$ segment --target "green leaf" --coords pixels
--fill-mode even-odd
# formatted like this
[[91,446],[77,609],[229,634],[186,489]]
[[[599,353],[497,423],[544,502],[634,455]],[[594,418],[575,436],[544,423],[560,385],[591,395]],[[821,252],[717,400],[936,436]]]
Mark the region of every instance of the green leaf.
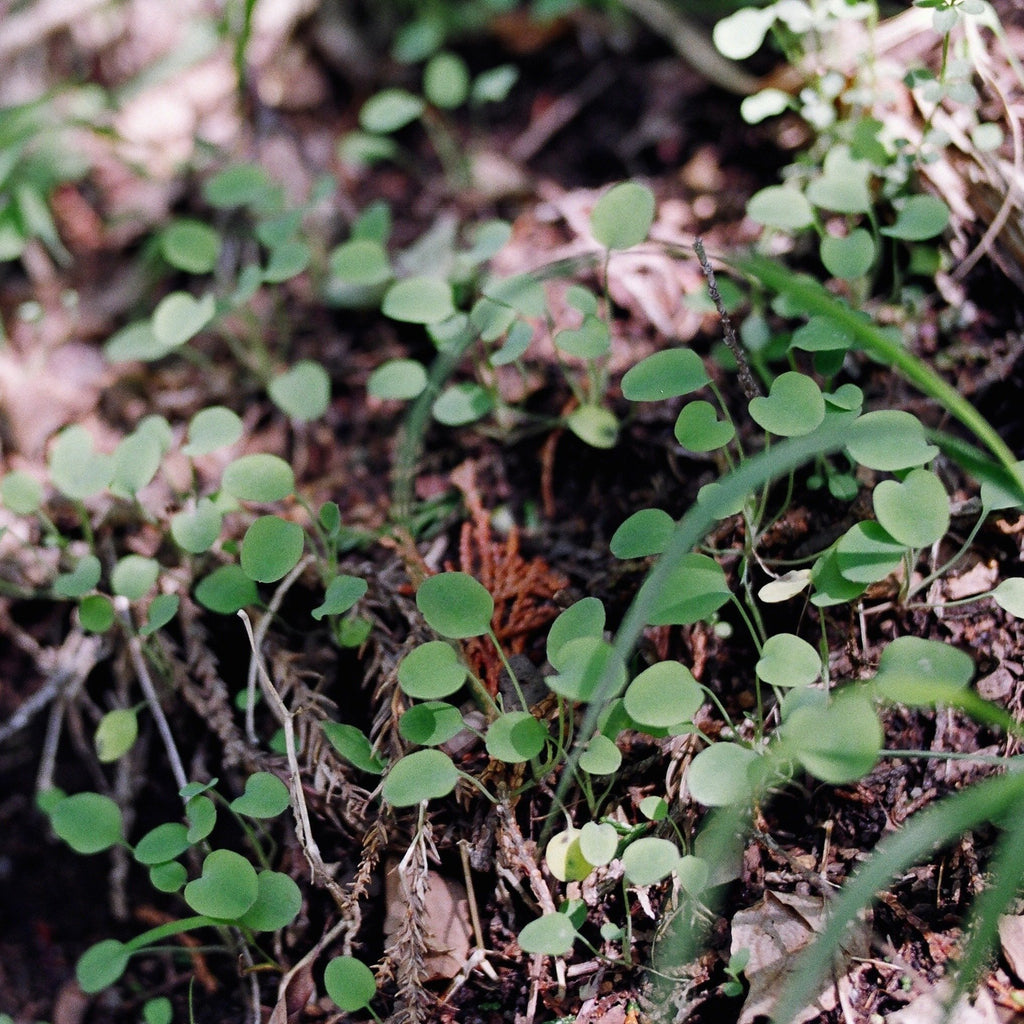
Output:
[[875,243],[870,233],[864,229],[858,227],[844,237],[826,235],[820,242],[820,258],[829,274],[845,280],[854,280],[868,273],[875,261],[876,255]]
[[149,881],[157,891],[167,893],[177,893],[183,888],[188,879],[188,873],[185,867],[180,862],[172,860],[168,862],[152,865],[149,870]]
[[546,643],[546,653],[548,661],[557,671],[567,666],[568,662],[562,651],[571,640],[587,637],[599,639],[603,637],[606,614],[602,601],[595,597],[586,597],[574,603],[560,613],[550,627]]
[[259,518],[251,524],[242,540],[240,562],[243,570],[253,581],[268,583],[278,581],[294,568],[302,556],[305,540],[302,528],[297,524],[272,515],[267,515]]
[[453,790],[458,779],[458,772],[448,755],[437,749],[426,749],[409,754],[395,762],[385,777],[382,789],[383,798],[394,807],[414,806],[422,801],[444,797]]
[[627,181],[614,186],[599,199],[591,213],[590,222],[592,232],[596,240],[607,249],[620,250],[631,248],[645,240],[654,221],[655,211],[655,197],[650,189],[635,182]]
[[877,520],[893,538],[909,547],[918,548],[928,547],[942,538],[950,526],[949,500],[944,485],[937,475],[925,469],[912,469],[902,481],[886,480],[876,485],[872,497]]
[[399,720],[399,734],[410,743],[420,746],[438,746],[447,742],[464,729],[465,725],[462,715],[459,709],[443,701],[428,701],[415,705],[404,712]]
[[203,863],[201,877],[186,884],[183,894],[185,902],[198,914],[219,920],[237,921],[254,905],[259,893],[259,888],[256,871],[246,858],[231,850],[219,849],[208,854]]
[[143,361],[153,361],[163,358],[173,347],[169,348],[158,341],[153,331],[150,320],[132,323],[117,331],[103,345],[104,356],[112,363],[138,360]]
[[703,692],[690,670],[678,662],[664,661],[652,665],[643,671],[631,682],[624,695],[625,710],[638,725],[658,728],[665,728],[690,721],[703,704],[704,698]]
[[232,564],[219,567],[198,583],[195,592],[196,600],[208,610],[221,614],[233,614],[242,609],[258,602],[259,596],[255,583],[248,577],[240,566]]
[[920,420],[910,413],[900,410],[881,410],[867,413],[857,419],[851,426],[847,452],[853,460],[871,469],[893,472],[920,466],[932,460],[940,452],[937,447],[927,443],[924,428]]
[[279,777],[269,772],[257,772],[247,778],[244,794],[231,801],[230,806],[234,812],[251,818],[266,819],[276,817],[289,807],[290,801],[289,789]]
[[324,985],[328,996],[346,1013],[353,1013],[368,1006],[376,993],[376,980],[371,970],[358,959],[350,956],[339,956],[331,959],[328,963],[324,973]]
[[54,582],[53,590],[55,595],[68,598],[79,598],[93,590],[99,582],[102,574],[102,565],[95,555],[89,554],[82,557],[76,564],[73,570],[59,575]]
[[149,999],[144,1003],[142,1010],[145,1024],[172,1024],[173,1018],[173,1008],[171,1000],[162,996]]
[[178,291],[170,294],[160,301],[151,317],[152,331],[158,344],[166,351],[170,351],[184,344],[205,328],[212,320],[216,311],[214,296],[210,292],[197,300],[190,294]]
[[129,961],[131,953],[125,944],[112,938],[98,942],[90,947],[79,959],[76,966],[76,978],[82,991],[87,994],[97,993],[112,985],[122,977]]
[[471,382],[461,382],[447,387],[431,406],[431,413],[437,421],[447,426],[459,426],[474,422],[486,415],[493,409],[494,403],[492,395],[481,385]]
[[876,522],[869,521],[855,524],[840,538],[835,547],[835,565],[842,577],[854,584],[865,584],[877,582],[884,579],[898,568],[902,561],[906,548],[903,544],[895,540]]
[[732,423],[718,419],[717,412],[711,403],[701,400],[690,402],[681,409],[674,427],[674,436],[682,447],[695,452],[709,452],[725,446],[735,435],[735,429]]
[[553,836],[545,849],[545,862],[552,875],[561,882],[579,881],[587,877],[593,870],[595,865],[588,861],[582,853],[580,842],[581,831],[573,827],[569,827]]
[[394,359],[386,362],[372,372],[367,385],[368,393],[373,397],[384,400],[409,400],[420,394],[427,387],[427,372],[420,362],[410,359]]
[[106,489],[112,480],[115,462],[112,457],[95,451],[90,433],[82,426],[76,424],[66,428],[58,434],[50,450],[48,464],[51,479],[56,487],[67,497],[76,500],[84,500]]
[[629,844],[624,851],[621,857],[627,883],[632,885],[643,886],[655,884],[670,874],[675,868],[680,858],[680,852],[676,845],[669,840],[651,836],[640,838]]
[[1012,577],[1001,581],[991,594],[994,601],[1004,610],[1018,618],[1024,618],[1024,577]]
[[974,662],[968,654],[946,643],[912,636],[904,636],[895,639],[886,646],[881,654],[874,682],[879,693],[890,700],[909,705],[930,705],[936,703],[933,687],[946,687],[962,690],[968,686],[975,670]]
[[[1022,505],[1020,496],[1008,487],[1003,487],[994,482],[983,481],[980,490],[980,495],[983,507],[987,512],[1019,507]],[[1019,461],[1014,465],[1018,476],[1024,476],[1024,461]]]
[[268,386],[268,392],[272,400],[279,409],[296,422],[308,422],[318,419],[325,414],[330,404],[331,384],[328,374],[320,363],[310,360],[301,360],[284,373],[274,378]]
[[547,729],[529,712],[521,711],[513,711],[501,715],[490,724],[486,733],[485,744],[487,751],[492,758],[510,764],[521,763],[532,759],[540,753],[548,739]]
[[599,732],[593,736],[580,756],[578,764],[581,770],[591,775],[598,776],[607,776],[616,773],[622,765],[622,754],[614,741]]
[[80,624],[86,631],[94,633],[102,633],[110,629],[114,621],[114,608],[109,598],[104,595],[90,595],[81,599],[78,610]]
[[215,826],[217,818],[216,807],[210,798],[204,795],[196,795],[187,800],[186,807],[186,816],[189,822],[188,833],[188,840],[190,844],[196,844],[207,838],[212,832]]
[[556,653],[561,667],[557,674],[547,677],[546,683],[552,691],[572,701],[589,702],[603,678],[607,675],[613,682],[610,692],[616,696],[625,685],[627,677],[626,664],[611,645],[599,637],[585,636],[566,642]]
[[137,714],[134,709],[115,709],[104,714],[97,726],[94,736],[94,744],[98,760],[102,763],[112,763],[118,760],[132,748],[138,735],[138,725]]
[[612,824],[589,821],[582,826],[579,836],[579,848],[585,859],[596,867],[609,863],[614,858],[618,848],[619,836]]
[[242,926],[258,932],[276,931],[289,925],[298,915],[302,906],[302,895],[298,886],[291,877],[281,872],[265,870],[258,873],[257,878],[258,891],[256,901],[238,921]]
[[227,168],[217,173],[206,182],[202,190],[205,198],[213,207],[222,208],[264,205],[276,189],[262,168],[255,164],[239,164]]
[[755,193],[747,203],[747,212],[751,219],[765,226],[788,232],[796,232],[814,224],[814,212],[812,206],[803,193],[791,186],[768,186]]
[[416,603],[428,624],[440,635],[452,639],[462,639],[489,633],[494,612],[494,601],[486,588],[470,575],[462,572],[444,572],[428,578],[421,585],[416,595]]
[[156,826],[140,838],[133,851],[133,856],[137,863],[146,866],[153,866],[175,860],[190,847],[186,825],[176,822],[170,822]]
[[429,641],[415,648],[400,661],[397,675],[399,684],[404,693],[413,698],[430,700],[449,696],[457,692],[464,684],[468,675],[468,670],[451,644],[444,641]]
[[[649,620],[650,625],[688,625],[708,618],[730,598],[731,594],[723,569],[710,557],[697,553],[690,553],[680,558],[672,568],[671,576],[653,592]],[[652,586],[648,579],[642,589]]]
[[372,747],[368,738],[356,726],[330,721],[321,722],[321,728],[331,745],[339,755],[362,771],[378,775],[382,774],[385,764],[372,753]]
[[640,509],[628,517],[618,528],[613,535],[610,542],[610,550],[615,557],[621,559],[635,559],[663,553],[670,540],[675,527],[675,522],[669,514],[662,509]]
[[768,638],[762,649],[761,656],[755,666],[757,677],[770,685],[783,688],[805,686],[814,682],[821,674],[821,656],[810,643],[791,633],[779,633]]
[[565,355],[581,359],[596,359],[608,354],[611,347],[610,332],[607,324],[597,316],[587,315],[579,328],[561,330],[554,335],[554,346]]
[[160,564],[154,559],[132,554],[120,558],[111,571],[110,582],[113,593],[126,598],[131,601],[138,600],[147,594],[156,583],[160,570]]
[[180,597],[176,594],[158,594],[149,604],[146,621],[139,629],[139,634],[144,637],[151,635],[169,623],[177,615],[180,605]]
[[262,272],[262,281],[272,284],[277,284],[291,279],[306,270],[312,258],[312,254],[307,244],[301,240],[291,239],[277,245],[271,249],[267,265]]
[[219,234],[207,225],[193,219],[180,219],[172,222],[160,235],[160,245],[163,256],[176,269],[195,274],[209,273],[215,268],[220,254],[221,242]]
[[515,309],[520,315],[528,317],[543,317],[547,311],[547,302],[544,288],[535,275],[526,273],[506,278],[489,281],[482,294],[496,302],[508,305]]
[[133,497],[153,480],[158,470],[164,453],[157,438],[146,433],[135,432],[122,440],[115,449],[113,457],[113,471],[109,485],[112,492],[122,497]]
[[862,693],[847,691],[836,696],[831,703],[821,706],[805,705],[797,708],[788,716],[780,732],[786,753],[796,757],[808,772],[826,783],[837,785],[853,782],[867,775],[877,762],[884,739],[882,728],[872,702]]
[[806,375],[795,371],[787,371],[774,380],[768,397],[759,396],[752,399],[749,404],[750,416],[766,431],[785,437],[800,436],[811,432],[822,423],[825,415],[825,403],[820,389],[813,379]]
[[916,195],[908,198],[898,212],[896,220],[891,226],[879,229],[881,234],[907,241],[921,241],[932,238],[942,233],[948,225],[950,217],[949,209],[943,201],[932,195]]
[[28,515],[34,513],[41,507],[43,496],[43,486],[32,476],[25,471],[16,470],[6,474],[0,482],[0,500],[6,508],[18,515]]
[[712,807],[745,803],[750,800],[754,789],[752,770],[759,758],[753,750],[728,742],[718,742],[702,750],[694,757],[687,774],[687,787],[692,798],[699,803]]
[[83,792],[65,798],[57,803],[50,812],[50,820],[55,833],[76,852],[87,855],[104,851],[123,841],[123,823],[120,808],[108,797],[92,792]]
[[295,485],[294,474],[290,465],[280,457],[264,452],[240,457],[232,462],[225,468],[222,478],[222,486],[229,494],[240,500],[265,503],[282,500],[293,493]]
[[465,103],[469,95],[470,79],[468,67],[462,58],[450,52],[441,52],[432,57],[425,67],[423,77],[423,89],[425,97],[434,105],[443,109],[453,109]]
[[328,615],[339,615],[351,609],[357,602],[367,592],[368,586],[365,580],[351,575],[340,575],[332,579],[326,590],[324,601],[317,607],[313,609],[311,613],[314,618],[319,620]]
[[873,206],[868,185],[871,173],[869,161],[853,158],[848,147],[844,145],[835,145],[829,149],[824,159],[823,174],[809,183],[806,189],[806,198],[816,206],[839,213],[852,214],[868,213]]
[[183,510],[171,517],[170,528],[171,534],[176,543],[184,550],[190,553],[199,554],[208,550],[218,538],[222,524],[222,516],[212,500],[204,497],[199,499],[194,508]]
[[386,284],[393,276],[393,271],[382,239],[354,237],[331,251],[329,264],[331,275],[348,285],[362,287],[371,287]]
[[557,913],[548,913],[529,923],[519,932],[518,941],[520,948],[525,952],[531,954],[539,953],[555,956],[564,956],[572,950],[577,933],[570,919],[566,915]]
[[789,347],[812,352],[824,352],[847,351],[853,346],[853,337],[839,324],[826,316],[816,315],[809,318],[807,322],[793,332]]
[[618,421],[612,412],[600,406],[586,404],[577,408],[568,416],[566,423],[572,432],[584,442],[595,448],[602,449],[611,449],[616,442],[618,434]]
[[486,70],[477,75],[472,84],[470,98],[471,104],[480,105],[486,103],[499,103],[504,101],[519,78],[519,70],[515,64],[506,63]]
[[385,292],[381,305],[381,312],[386,316],[397,321],[420,324],[436,324],[454,315],[456,311],[451,284],[441,277],[416,276],[395,282]]
[[668,803],[664,797],[652,795],[643,799],[640,803],[638,808],[645,817],[652,821],[663,821],[668,817],[669,807]]
[[406,126],[420,116],[425,106],[423,100],[404,89],[392,88],[380,91],[365,102],[359,113],[359,125],[367,132],[386,134],[397,131]]
[[731,60],[738,61],[745,60],[753,55],[761,46],[768,31],[775,20],[774,5],[763,10],[751,7],[743,7],[716,23],[712,32],[712,38],[716,47],[723,56]]
[[194,415],[190,421],[187,434],[188,442],[182,449],[183,454],[192,457],[202,456],[235,444],[242,436],[244,428],[241,418],[231,410],[222,406],[212,406],[203,409]]

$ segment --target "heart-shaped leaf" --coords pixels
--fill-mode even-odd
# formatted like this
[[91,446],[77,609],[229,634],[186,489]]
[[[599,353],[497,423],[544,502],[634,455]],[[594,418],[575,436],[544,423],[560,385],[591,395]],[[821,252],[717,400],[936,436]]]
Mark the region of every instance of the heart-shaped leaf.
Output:
[[195,596],[197,601],[206,608],[220,614],[232,614],[257,602],[259,595],[254,581],[247,576],[240,566],[231,564],[219,567],[196,585]]
[[827,234],[822,240],[820,246],[820,258],[829,274],[845,280],[852,280],[863,276],[870,270],[875,261],[876,251],[874,239],[867,230],[859,228],[842,237]]
[[655,196],[649,188],[638,183],[627,181],[614,186],[599,199],[591,213],[590,222],[594,238],[608,249],[618,250],[627,249],[645,240],[654,221],[655,209]]
[[256,871],[246,858],[231,850],[219,849],[208,854],[203,863],[201,877],[188,883],[183,894],[186,903],[198,914],[220,920],[235,921],[242,917],[257,900],[259,889]]
[[835,546],[835,564],[843,578],[855,584],[865,584],[880,581],[896,570],[901,563],[906,549],[905,545],[893,539],[880,524],[871,521],[856,524],[841,537]]
[[70,598],[79,598],[93,590],[99,582],[102,574],[102,566],[96,555],[88,554],[82,557],[70,572],[60,574],[54,582],[53,591],[58,596]]
[[795,687],[808,685],[816,680],[821,673],[821,657],[812,645],[794,634],[780,633],[769,637],[762,649],[761,656],[754,669],[759,678],[770,685],[780,687]]
[[210,323],[216,312],[215,300],[213,294],[207,294],[198,300],[188,293],[179,291],[169,294],[157,305],[151,320],[153,334],[158,344],[165,350],[170,351],[191,339]]
[[777,185],[763,188],[752,196],[747,204],[747,212],[751,219],[765,226],[788,232],[799,231],[813,224],[815,217],[813,207],[801,191],[794,187]]
[[536,757],[542,750],[549,737],[546,729],[531,713],[523,711],[513,711],[500,716],[492,722],[488,728],[485,741],[486,749],[492,758],[510,764],[522,763]]
[[675,423],[674,432],[676,439],[682,447],[695,452],[708,452],[723,447],[735,436],[735,428],[730,422],[718,419],[716,409],[708,401],[698,400],[687,403],[680,412]]
[[944,231],[949,223],[950,213],[948,206],[941,200],[931,195],[920,194],[909,197],[899,210],[896,220],[891,226],[880,228],[881,234],[907,241],[923,241],[934,237]]
[[615,742],[603,734],[599,733],[593,736],[580,756],[578,763],[580,769],[590,775],[599,776],[607,776],[616,773],[622,765],[622,754]]
[[311,360],[301,360],[287,371],[273,379],[268,386],[268,392],[272,400],[279,409],[296,422],[307,422],[321,418],[329,407],[331,387],[329,376],[321,364]]
[[382,791],[383,798],[395,807],[414,806],[422,801],[443,797],[453,790],[458,779],[458,772],[449,756],[440,750],[426,749],[409,754],[394,763],[384,780]]
[[234,799],[229,806],[237,814],[259,819],[267,819],[275,817],[284,811],[291,804],[288,788],[278,776],[268,772],[257,772],[247,778],[243,795]]
[[856,781],[871,771],[878,759],[884,738],[880,721],[871,701],[861,693],[847,692],[839,695],[827,706],[801,706],[790,714],[780,730],[786,752],[800,761],[808,772],[826,783],[837,785]]
[[675,522],[668,513],[660,509],[641,509],[630,516],[620,525],[613,535],[610,542],[610,549],[615,558],[626,559],[640,558],[663,553],[668,544],[675,529]]
[[30,515],[41,507],[43,496],[43,489],[39,481],[25,471],[16,470],[6,474],[0,483],[0,500],[6,508],[18,515]]
[[403,692],[412,698],[430,700],[446,697],[458,691],[464,685],[469,671],[451,644],[439,640],[424,643],[414,649],[401,660],[398,669],[398,680]]
[[293,470],[288,462],[278,456],[266,453],[258,453],[241,457],[233,461],[225,468],[222,478],[222,485],[227,492],[239,500],[265,503],[282,500],[294,491],[295,482]]
[[690,553],[677,561],[667,579],[663,581],[654,594],[648,621],[652,625],[689,625],[709,617],[731,598],[731,593],[723,570],[719,564],[708,556],[697,553]]
[[749,801],[753,791],[752,769],[759,756],[752,750],[730,742],[719,742],[701,751],[694,757],[687,774],[687,786],[692,799],[707,806],[724,806]]
[[557,656],[562,667],[556,675],[547,677],[546,683],[552,691],[572,701],[585,702],[589,701],[606,675],[612,682],[610,693],[617,694],[625,684],[627,676],[626,666],[618,652],[609,643],[598,637],[582,637],[567,642],[559,650]]
[[84,500],[107,488],[112,480],[115,466],[113,457],[95,451],[91,434],[82,426],[75,424],[64,429],[57,437],[50,450],[48,462],[50,476],[54,484],[65,496],[77,500]]
[[822,423],[825,415],[825,403],[820,389],[813,379],[804,374],[788,370],[775,379],[767,397],[759,396],[752,399],[749,404],[750,416],[765,430],[784,437],[800,436],[809,433]]
[[184,550],[193,554],[200,554],[208,550],[216,541],[220,533],[223,517],[214,502],[207,496],[198,500],[194,507],[182,510],[171,517],[170,526],[171,535],[177,544]]
[[154,559],[138,555],[126,555],[117,561],[112,570],[110,580],[112,590],[115,595],[122,596],[132,601],[137,600],[146,595],[155,584],[160,572],[160,564]]
[[586,860],[596,867],[609,863],[615,856],[619,842],[619,836],[612,824],[588,821],[581,828],[579,838],[580,850]]
[[525,953],[537,953],[555,956],[564,956],[572,950],[577,934],[576,929],[566,914],[556,913],[545,913],[539,918],[528,923],[518,934],[518,944]]
[[638,886],[652,885],[662,880],[674,870],[680,858],[679,848],[669,840],[651,836],[640,838],[629,844],[624,851],[621,857],[627,883]]
[[920,548],[932,545],[944,536],[950,525],[949,500],[944,486],[937,475],[925,469],[912,469],[901,482],[889,479],[878,484],[873,491],[873,505],[878,521],[892,537],[909,547]]
[[833,145],[825,156],[822,175],[809,183],[806,190],[807,199],[818,207],[839,213],[853,214],[866,213],[873,207],[868,184],[871,174],[870,162],[852,157],[848,145]]
[[691,720],[704,702],[704,694],[690,670],[678,662],[664,661],[652,665],[643,671],[631,682],[624,695],[625,710],[638,725],[659,728],[666,728]]
[[560,330],[554,337],[555,348],[566,355],[581,359],[597,359],[607,354],[610,350],[610,333],[607,323],[595,316],[586,316],[580,328]]
[[921,421],[911,414],[901,410],[880,410],[864,414],[853,422],[850,431],[850,438],[847,448],[849,455],[858,463],[872,469],[892,472],[920,466],[930,461],[939,453],[939,449],[927,442]]

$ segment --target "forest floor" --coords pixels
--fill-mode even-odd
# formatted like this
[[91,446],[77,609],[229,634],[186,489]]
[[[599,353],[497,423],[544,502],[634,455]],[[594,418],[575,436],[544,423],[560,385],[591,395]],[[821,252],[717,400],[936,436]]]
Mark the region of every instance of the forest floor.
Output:
[[[83,423],[108,445],[152,411],[180,423],[209,404],[227,404],[242,416],[247,432],[236,453],[271,452],[288,460],[311,507],[334,500],[351,529],[386,537],[400,406],[367,397],[368,375],[387,357],[424,354],[422,332],[361,312],[328,307],[303,275],[288,282],[280,306],[260,311],[282,336],[267,341],[281,365],[314,358],[331,374],[328,414],[301,428],[287,422],[218,339],[197,342],[202,359],[108,365],[100,344],[167,287],[146,269],[146,239],[172,215],[205,216],[197,191],[217,148],[263,164],[297,200],[326,172],[337,189],[315,215],[328,246],[372,200],[391,203],[396,245],[407,246],[441,220],[509,219],[514,231],[495,268],[513,274],[588,251],[588,214],[607,183],[642,178],[659,200],[653,239],[684,246],[700,235],[715,254],[751,244],[757,233],[744,204],[790,160],[800,134],[742,122],[736,99],[687,66],[661,38],[584,12],[528,39],[525,23],[499,22],[463,51],[475,69],[513,59],[522,76],[509,99],[457,128],[482,170],[475,191],[454,191],[423,139],[412,137],[413,167],[354,171],[337,162],[336,147],[375,85],[375,69],[350,57],[339,23],[280,4],[282,25],[258,25],[250,95],[236,103],[229,46],[167,68],[123,103],[114,135],[77,135],[92,169],[53,198],[57,224],[71,258],[62,263],[38,243],[0,270],[4,470],[43,468],[48,438],[67,423]],[[540,579],[551,613],[585,595],[602,599],[613,631],[642,581],[645,564],[614,560],[607,545],[616,528],[637,508],[657,506],[680,516],[715,474],[713,462],[683,453],[671,439],[676,406],[660,402],[630,415],[614,450],[596,451],[564,429],[525,433],[431,427],[416,476],[416,496],[431,513],[412,549],[399,539],[353,547],[342,565],[371,584],[362,609],[374,627],[362,649],[342,650],[309,624],[316,582],[302,577],[286,595],[266,638],[267,661],[292,694],[369,732],[395,709],[394,663],[418,625],[408,572],[416,563]],[[56,711],[64,731],[48,776],[69,792],[100,786],[129,795],[136,831],[181,814],[175,787],[153,735],[122,776],[94,760],[91,733],[112,692],[124,693],[133,669],[121,646],[82,634],[68,607],[39,589],[30,597],[0,597],[0,723],[15,723],[0,748],[0,1016],[64,1024],[138,1021],[147,997],[170,996],[177,1021],[224,1024],[253,1019],[234,961],[215,952],[139,958],[119,985],[92,998],[75,985],[74,962],[96,940],[135,935],[179,910],[116,854],[79,857],[52,836],[33,796]],[[643,963],[672,892],[656,885],[629,909],[617,888],[582,891],[593,920],[633,918],[633,965],[579,954],[563,963],[519,951],[514,938],[530,914],[496,861],[494,815],[464,793],[431,806],[432,855],[418,940],[387,876],[409,848],[415,813],[377,812],[368,779],[337,760],[318,766],[309,751],[304,782],[320,854],[343,886],[363,876],[355,951],[381,971],[380,1013],[397,1021],[633,1024],[651,1017]],[[755,1024],[823,917],[824,900],[885,837],[919,810],[992,770],[964,760],[883,758],[864,780],[837,788],[805,780],[764,807],[699,958],[690,965],[672,1018],[702,1024]],[[958,955],[966,908],[981,886],[995,830],[981,830],[896,879],[878,902],[859,948],[805,1022],[931,1024],[940,1020],[941,981]],[[1020,573],[1022,520],[1008,511],[981,529],[966,560],[929,595],[937,610],[901,610],[880,590],[860,614],[839,612],[828,621],[834,678],[862,678],[883,642],[908,633],[964,648],[976,659],[978,693],[1024,717],[1024,629],[989,600],[945,610],[940,606]],[[984,258],[960,286],[958,316],[936,302],[924,308],[930,358],[1018,452],[1024,451],[1024,301],[996,264]],[[191,776],[238,787],[247,770],[285,770],[284,758],[266,748],[227,752],[241,727],[212,725],[246,682],[250,652],[242,629],[196,606],[163,646],[178,688],[165,702]],[[146,0],[131,0],[109,25],[85,17],[44,29],[13,58],[6,102],[75,74],[120,90],[182,43],[181,18]],[[681,301],[704,287],[697,261],[655,252],[620,264],[610,283],[616,307],[612,378],[672,339],[710,357],[722,334],[718,317]],[[686,663],[731,714],[750,711],[750,643],[701,623],[649,632],[644,643]],[[887,748],[1009,756],[1018,744],[952,710],[889,710]],[[681,796],[680,778],[693,751],[684,736],[657,741],[634,738],[618,786],[636,804],[651,792],[676,796],[683,831],[695,830],[701,810]],[[973,1007],[958,1010],[957,1023],[1024,1020],[1024,930],[1008,926]],[[296,964],[337,921],[338,907],[313,883],[291,828],[280,828],[278,866],[304,886],[303,914],[278,939],[278,961]],[[820,549],[846,527],[848,507],[819,491],[798,492],[764,548],[784,559]],[[263,1018],[275,1023],[336,1020],[310,969],[279,1002],[277,973],[260,984]],[[942,415],[883,366],[863,362],[858,380],[872,408],[908,408],[933,425]],[[571,398],[549,355],[533,362],[518,399],[530,412],[557,419]],[[525,870],[551,808],[551,789],[540,787],[516,805],[510,861]],[[436,940],[461,901],[474,901],[489,959],[460,975],[476,937]],[[738,997],[723,989],[730,948],[759,948],[764,964]],[[33,570],[22,546],[4,542],[0,574],[19,586]],[[520,638],[523,658],[542,665],[544,622]],[[952,471],[954,506],[966,506],[977,489]],[[428,958],[417,982],[403,981],[402,956]],[[60,672],[80,685],[40,700]],[[728,549],[740,527],[726,522],[713,544]],[[715,371],[726,397],[740,395],[733,375]]]

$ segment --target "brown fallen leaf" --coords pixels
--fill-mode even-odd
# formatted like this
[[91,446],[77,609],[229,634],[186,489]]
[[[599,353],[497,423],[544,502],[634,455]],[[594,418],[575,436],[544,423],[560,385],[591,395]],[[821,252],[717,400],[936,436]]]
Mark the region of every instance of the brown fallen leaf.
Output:
[[1016,915],[1002,915],[999,920],[998,931],[1002,953],[1011,969],[1019,980],[1024,981],[1024,916]]
[[920,996],[898,1011],[886,1016],[886,1024],[943,1024],[946,1020],[961,1024],[1004,1024],[991,994],[984,989],[979,992],[973,1004],[965,997],[959,1000],[951,1013],[947,1013],[946,1001],[950,993],[949,982],[943,982]]
[[[758,1018],[770,1015],[794,968],[797,954],[805,948],[824,927],[827,905],[822,897],[769,891],[753,906],[734,915],[732,922],[731,954],[735,955],[744,949],[750,952],[745,972],[750,988],[737,1024],[752,1024]],[[869,936],[866,928],[860,924],[849,935],[844,945],[842,962],[837,967],[837,973],[842,977],[851,958],[869,955]],[[794,1018],[794,1024],[802,1024],[835,1007],[836,999],[834,984],[830,979],[813,1004],[806,1007]]]

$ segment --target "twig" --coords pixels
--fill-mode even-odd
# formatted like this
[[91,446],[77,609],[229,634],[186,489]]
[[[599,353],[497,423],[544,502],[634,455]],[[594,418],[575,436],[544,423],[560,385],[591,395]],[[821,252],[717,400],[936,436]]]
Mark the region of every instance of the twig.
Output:
[[693,246],[708,284],[708,290],[719,316],[723,329],[725,342],[737,362],[739,380],[748,401],[760,396],[760,391],[753,376],[747,359],[734,329],[718,288],[714,271],[707,256],[702,239],[697,237]]

